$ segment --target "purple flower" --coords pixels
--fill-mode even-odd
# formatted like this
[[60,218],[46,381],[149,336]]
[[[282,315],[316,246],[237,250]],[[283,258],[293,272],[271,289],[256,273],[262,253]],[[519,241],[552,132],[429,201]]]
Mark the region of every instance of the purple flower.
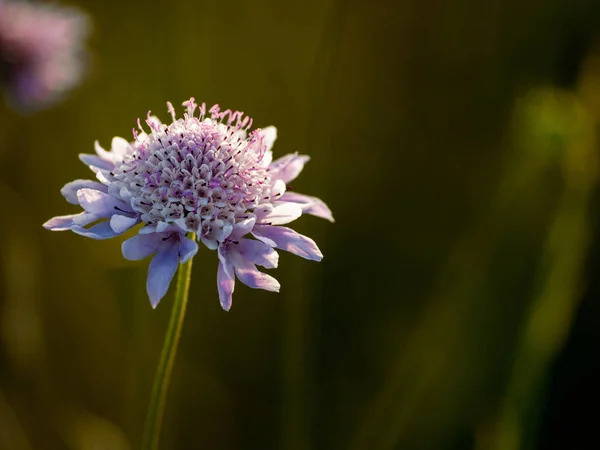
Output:
[[153,308],[166,293],[179,263],[187,261],[196,254],[199,245],[187,236],[192,232],[207,248],[218,251],[217,287],[222,308],[230,310],[236,278],[250,287],[279,292],[280,285],[274,278],[258,270],[257,265],[268,269],[277,267],[278,259],[277,248],[311,260],[321,261],[322,254],[313,240],[282,226],[298,218],[303,212],[334,221],[330,209],[318,198],[286,191],[286,184],[296,178],[310,157],[291,153],[273,162],[271,149],[276,138],[276,128],[270,127],[249,132],[252,120],[240,112],[222,111],[215,104],[206,115],[206,105],[200,105],[198,116],[193,116],[198,107],[193,98],[183,104],[188,109],[183,119],[177,119],[172,105],[167,103],[173,122],[168,126],[149,114],[146,121],[151,133],[145,133],[138,120],[139,134],[135,129],[133,143],[118,137],[113,138],[111,151],[106,151],[96,143],[96,155],[80,155],[80,159],[95,173],[98,181],[76,180],[64,186],[61,192],[70,203],[82,205],[83,213],[53,218],[43,225],[50,230],[68,230],[97,240],[116,236],[141,223],[138,234],[122,243],[122,253],[127,260],[138,260],[154,255],[149,267],[147,290]]
[[0,0],[0,72],[7,97],[16,108],[24,110],[40,109],[58,100],[61,95],[78,83],[81,77],[85,63],[83,44],[88,32],[88,18],[76,9],[29,2]]

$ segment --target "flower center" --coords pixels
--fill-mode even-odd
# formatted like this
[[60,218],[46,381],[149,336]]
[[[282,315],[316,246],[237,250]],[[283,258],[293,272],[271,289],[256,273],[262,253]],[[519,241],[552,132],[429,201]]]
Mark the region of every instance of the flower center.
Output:
[[120,164],[111,173],[110,193],[131,202],[133,209],[141,214],[141,219],[146,225],[157,226],[158,231],[174,223],[187,231],[196,233],[209,247],[223,241],[229,236],[236,222],[246,219],[258,208],[272,208],[272,203],[283,193],[273,189],[267,166],[263,158],[266,148],[263,135],[259,129],[247,135],[251,120],[238,112],[225,111],[221,113],[217,105],[209,111],[211,117],[205,118],[205,106],[201,104],[199,117],[193,116],[197,106],[192,99],[187,104],[187,112],[182,119],[176,119],[173,107],[168,105],[174,122],[168,125],[159,124],[149,116],[147,123],[151,129],[151,133],[138,135]]

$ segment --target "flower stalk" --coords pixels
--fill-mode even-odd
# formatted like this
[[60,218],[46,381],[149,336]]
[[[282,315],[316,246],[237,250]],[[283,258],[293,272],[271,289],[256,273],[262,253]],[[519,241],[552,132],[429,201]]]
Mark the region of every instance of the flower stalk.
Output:
[[[142,446],[142,450],[158,450],[162,422],[170,380],[180,338],[188,299],[193,257],[186,262],[180,265],[173,307],[153,385],[146,420]],[[194,239],[193,235],[189,238]]]

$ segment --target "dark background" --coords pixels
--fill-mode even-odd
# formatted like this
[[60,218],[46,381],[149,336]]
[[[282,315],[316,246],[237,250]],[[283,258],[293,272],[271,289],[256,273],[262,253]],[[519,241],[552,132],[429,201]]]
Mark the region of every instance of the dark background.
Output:
[[58,193],[66,181],[92,176],[76,155],[91,152],[96,138],[107,148],[113,135],[129,138],[138,118],[150,110],[167,121],[166,100],[178,105],[190,97],[248,113],[259,128],[273,124],[278,128],[275,157],[298,150],[312,158],[293,188],[325,199],[335,215],[335,225],[307,215],[293,226],[316,240],[326,257],[318,264],[283,253],[274,274],[283,285],[280,295],[238,286],[230,313],[220,309],[216,288],[217,255],[203,248],[195,258],[190,302],[169,396],[162,443],[163,449],[423,449],[590,449],[598,445],[600,306],[600,203],[598,184],[600,97],[600,3],[591,0],[391,1],[336,0],[292,2],[261,0],[145,2],[107,0],[78,2],[93,18],[92,67],[83,84],[56,108],[23,118],[6,106],[0,108],[0,234],[0,448],[9,449],[138,449],[148,398],[172,302],[172,292],[153,311],[145,294],[146,262],[128,262],[120,254],[121,238],[97,242],[69,233],[51,233],[40,226],[51,216],[75,212]]

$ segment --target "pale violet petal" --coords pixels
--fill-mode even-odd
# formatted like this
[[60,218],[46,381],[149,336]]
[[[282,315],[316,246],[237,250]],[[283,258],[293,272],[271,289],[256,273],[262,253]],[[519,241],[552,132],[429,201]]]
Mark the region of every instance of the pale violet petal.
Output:
[[199,236],[201,241],[207,248],[211,250],[215,250],[218,248],[219,244],[217,240],[213,239],[209,239],[203,236]]
[[79,154],[79,158],[84,164],[89,165],[91,169],[95,171],[93,168],[94,167],[105,170],[114,170],[114,164],[110,161],[105,160],[95,155],[85,154]]
[[293,221],[302,215],[302,208],[298,204],[289,202],[291,203],[282,203],[274,207],[273,210],[260,218],[260,223],[257,224],[277,225],[286,224]]
[[100,159],[110,162],[113,162],[113,158],[112,154],[108,151],[105,150],[99,143],[99,141],[95,140],[94,145],[96,153]]
[[289,163],[292,159],[292,158],[297,157],[297,151],[296,153],[290,154],[285,155],[272,162],[270,165],[270,169],[273,173],[277,171]]
[[279,292],[280,288],[279,282],[271,276],[261,272],[257,269],[255,265],[248,261],[243,256],[239,255],[234,255],[234,267],[237,278],[243,283],[252,288],[263,289],[268,291]]
[[324,257],[314,241],[306,236],[302,235],[287,227],[262,226],[256,225],[251,233],[258,239],[262,241],[267,245],[271,245],[310,260],[319,261]]
[[224,241],[226,239],[232,234],[233,230],[233,226],[229,223],[225,223],[222,228],[220,233],[217,238],[220,242]]
[[159,231],[157,224],[143,226],[138,232],[140,234],[145,234],[161,232],[170,233],[184,233],[188,231],[185,225],[185,219],[178,219],[171,223],[166,226],[162,225]]
[[83,226],[88,225],[99,218],[95,215],[84,212],[82,213],[55,217],[49,220],[43,224],[44,228],[55,231],[59,231],[70,230],[74,225]]
[[155,226],[157,232],[176,232],[183,233],[187,232],[187,226],[184,218],[180,218],[182,219],[177,219],[172,222],[159,221]]
[[185,218],[181,218],[173,221],[172,223],[174,227],[173,231],[177,231],[176,230],[178,227],[179,231],[186,233],[187,231],[187,225],[185,221]]
[[122,186],[119,190],[119,194],[120,198],[124,200],[126,202],[131,206],[132,199],[136,198],[132,192],[130,192],[128,188],[124,186]]
[[170,226],[170,224],[164,221],[159,221],[156,225],[156,231],[160,233],[164,232],[168,230]]
[[274,143],[277,138],[277,130],[275,126],[269,126],[262,129],[261,130],[262,133],[264,138],[264,141],[267,147],[267,150],[272,150]]
[[106,172],[102,170],[97,170],[96,172],[95,170],[96,176],[96,177],[101,184],[107,186],[111,186],[112,181],[108,179],[106,175]]
[[180,263],[185,263],[197,253],[198,249],[198,244],[194,241],[184,236],[182,236],[180,241],[179,254]]
[[218,266],[217,278],[217,282],[218,292],[220,303],[222,307],[225,311],[229,311],[231,307],[232,301],[232,295],[234,291],[235,285],[235,278],[232,270],[226,271],[221,261]]
[[270,166],[272,177],[283,180],[284,182],[288,183],[297,177],[303,169],[305,163],[309,161],[310,157],[306,155],[300,155],[296,154],[292,154],[286,155],[273,162]]
[[271,198],[278,198],[284,195],[286,191],[286,185],[284,181],[279,179],[275,181],[271,188]]
[[260,163],[262,167],[268,167],[271,163],[273,159],[273,155],[272,148],[275,141],[277,137],[277,131],[274,126],[270,126],[261,130],[263,137],[263,141],[266,146],[266,150]]
[[329,208],[323,201],[318,198],[288,191],[280,198],[281,201],[299,203],[304,213],[312,215],[334,222],[331,210]]
[[85,212],[82,213],[82,214],[76,217],[74,217],[73,221],[74,225],[83,226],[85,226],[95,222],[101,218],[96,215]]
[[124,202],[110,195],[98,190],[85,188],[78,190],[77,194],[79,203],[86,211],[99,216],[100,217],[110,217],[118,211],[131,212],[130,206]]
[[169,239],[164,241],[151,261],[149,266],[147,282],[147,291],[152,307],[156,308],[158,304],[167,292],[170,284],[179,264],[179,247],[176,239]]
[[87,229],[77,225],[75,225],[70,229],[74,232],[80,235],[94,239],[102,240],[111,238],[117,236],[122,233],[117,233],[110,227],[110,223],[108,221],[104,221]]
[[86,188],[98,190],[103,192],[107,192],[107,187],[96,181],[79,179],[66,184],[61,190],[61,193],[69,203],[74,204],[79,204],[77,196],[77,191],[80,189]]
[[235,224],[232,231],[230,236],[230,240],[238,240],[251,231],[254,226],[256,222],[256,217],[250,217],[247,219],[245,219]]
[[272,268],[276,268],[278,264],[278,260],[279,256],[277,252],[267,244],[260,241],[248,239],[242,239],[236,247],[236,249],[246,260],[269,269]]
[[99,172],[109,170],[111,169],[103,169],[98,167],[94,165],[90,165],[88,166],[90,170],[97,174]]
[[260,161],[260,166],[263,167],[268,167],[271,163],[273,158],[273,154],[272,150],[266,150],[261,160]]
[[163,242],[163,238],[156,234],[138,235],[122,242],[122,253],[125,259],[134,261],[143,259],[155,253],[162,244]]
[[111,144],[112,154],[112,158],[115,159],[122,160],[122,157],[131,151],[131,147],[129,142],[123,138],[119,137],[113,137]]
[[218,256],[220,263],[223,267],[228,276],[234,277],[234,272],[232,262],[231,262],[229,253],[223,249],[227,248],[221,245],[218,248]]
[[148,234],[155,233],[157,232],[156,225],[148,225],[141,227],[138,231],[139,234]]
[[113,230],[118,233],[122,233],[126,231],[138,223],[139,219],[136,217],[130,217],[118,214],[116,214],[111,217],[110,221],[110,225]]

